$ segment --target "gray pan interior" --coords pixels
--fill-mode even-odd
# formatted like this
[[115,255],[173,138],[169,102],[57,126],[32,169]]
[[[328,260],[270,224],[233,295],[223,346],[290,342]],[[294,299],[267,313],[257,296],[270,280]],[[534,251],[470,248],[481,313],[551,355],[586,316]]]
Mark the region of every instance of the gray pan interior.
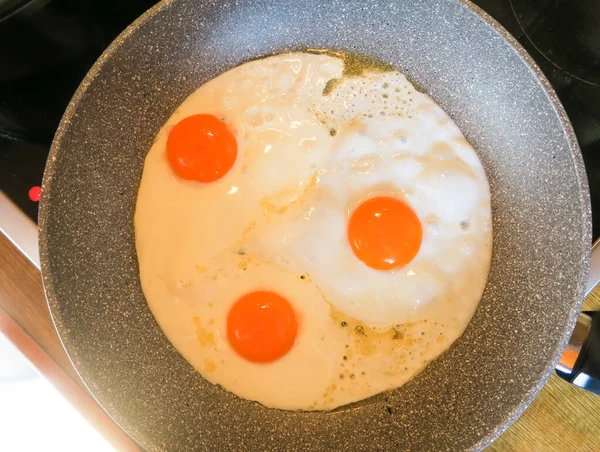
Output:
[[[78,90],[63,119],[51,151],[44,180],[40,219],[42,270],[50,308],[65,347],[85,382],[104,408],[129,434],[149,450],[450,450],[485,447],[520,414],[546,381],[567,339],[580,306],[587,273],[591,235],[589,196],[581,158],[571,127],[545,79],[519,47],[494,22],[469,3],[452,0],[406,1],[363,0],[326,2],[289,0],[201,1],[172,0],[155,7],[121,35],[96,64]],[[492,186],[495,236],[492,268],[485,295],[467,331],[449,351],[403,388],[327,413],[288,412],[269,409],[237,397],[204,381],[172,347],[153,319],[140,288],[132,224],[135,201],[145,155],[157,131],[183,99],[205,81],[248,59],[305,46],[359,51],[395,64],[428,92],[453,117],[480,154]]]

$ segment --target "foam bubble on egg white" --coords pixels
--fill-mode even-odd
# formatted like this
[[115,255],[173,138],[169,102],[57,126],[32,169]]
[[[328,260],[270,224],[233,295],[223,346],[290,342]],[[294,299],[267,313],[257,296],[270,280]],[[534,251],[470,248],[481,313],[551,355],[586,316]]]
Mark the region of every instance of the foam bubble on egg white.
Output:
[[[152,312],[170,341],[204,378],[243,397],[274,408],[319,410],[334,408],[402,385],[462,334],[480,299],[490,261],[491,225],[488,184],[476,154],[447,115],[429,97],[417,91],[400,72],[371,72],[345,79],[343,60],[325,55],[291,53],[243,64],[204,84],[181,105],[162,128],[145,161],[135,214],[135,230],[142,288]],[[347,242],[346,219],[358,202],[376,194],[398,197],[412,206],[423,225],[424,239],[417,257],[405,267],[388,272],[372,270],[355,257]],[[226,319],[230,307],[241,295],[256,290],[271,290],[285,297],[293,307],[299,322],[298,336],[292,349],[281,359],[269,364],[254,364],[239,357],[227,342]],[[166,138],[172,126],[187,116],[206,112],[224,118],[236,135],[239,156],[228,174],[216,182],[201,185],[176,178],[165,159]]]

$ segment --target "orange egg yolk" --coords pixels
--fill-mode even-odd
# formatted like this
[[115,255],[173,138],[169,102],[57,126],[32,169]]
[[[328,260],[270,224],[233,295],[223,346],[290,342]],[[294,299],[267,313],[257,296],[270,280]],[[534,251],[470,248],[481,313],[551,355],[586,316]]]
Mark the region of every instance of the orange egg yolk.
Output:
[[198,114],[185,118],[175,125],[170,132],[167,141],[167,155],[168,161],[175,174],[183,179],[201,182],[213,182],[223,177],[232,168],[237,156],[237,143],[233,134],[225,123],[213,115],[207,114]]
[[375,197],[362,202],[354,211],[349,218],[347,231],[350,244],[355,255],[364,263],[371,268],[379,270],[390,270],[406,265],[415,257],[421,246],[423,232],[421,224],[417,216],[410,206],[402,201],[389,197]]
[[248,361],[259,363],[269,363],[281,358],[291,349],[296,339],[298,327],[294,310],[286,299],[275,293],[267,291],[257,291],[245,295],[235,302],[228,314],[227,321],[227,336],[230,344],[237,353]]

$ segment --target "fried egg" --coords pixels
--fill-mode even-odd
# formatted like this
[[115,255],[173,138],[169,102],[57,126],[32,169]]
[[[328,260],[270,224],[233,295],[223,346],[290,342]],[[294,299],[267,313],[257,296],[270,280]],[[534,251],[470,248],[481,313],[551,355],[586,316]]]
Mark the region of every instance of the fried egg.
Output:
[[242,64],[206,83],[187,98],[163,126],[146,158],[135,214],[135,235],[142,287],[149,306],[162,330],[180,353],[208,381],[268,407],[295,410],[328,410],[402,385],[444,351],[463,333],[483,293],[491,257],[491,212],[488,182],[476,153],[447,114],[429,96],[417,91],[404,75],[384,65],[370,63],[349,69],[357,61],[329,53],[288,53]]

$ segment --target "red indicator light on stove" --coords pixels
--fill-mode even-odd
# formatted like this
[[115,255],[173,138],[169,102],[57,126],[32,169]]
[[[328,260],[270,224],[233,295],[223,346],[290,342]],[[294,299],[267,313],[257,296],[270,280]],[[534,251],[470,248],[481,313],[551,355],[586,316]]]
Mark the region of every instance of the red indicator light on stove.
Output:
[[29,191],[29,197],[31,201],[37,202],[40,200],[41,196],[41,187],[37,186],[33,186]]

